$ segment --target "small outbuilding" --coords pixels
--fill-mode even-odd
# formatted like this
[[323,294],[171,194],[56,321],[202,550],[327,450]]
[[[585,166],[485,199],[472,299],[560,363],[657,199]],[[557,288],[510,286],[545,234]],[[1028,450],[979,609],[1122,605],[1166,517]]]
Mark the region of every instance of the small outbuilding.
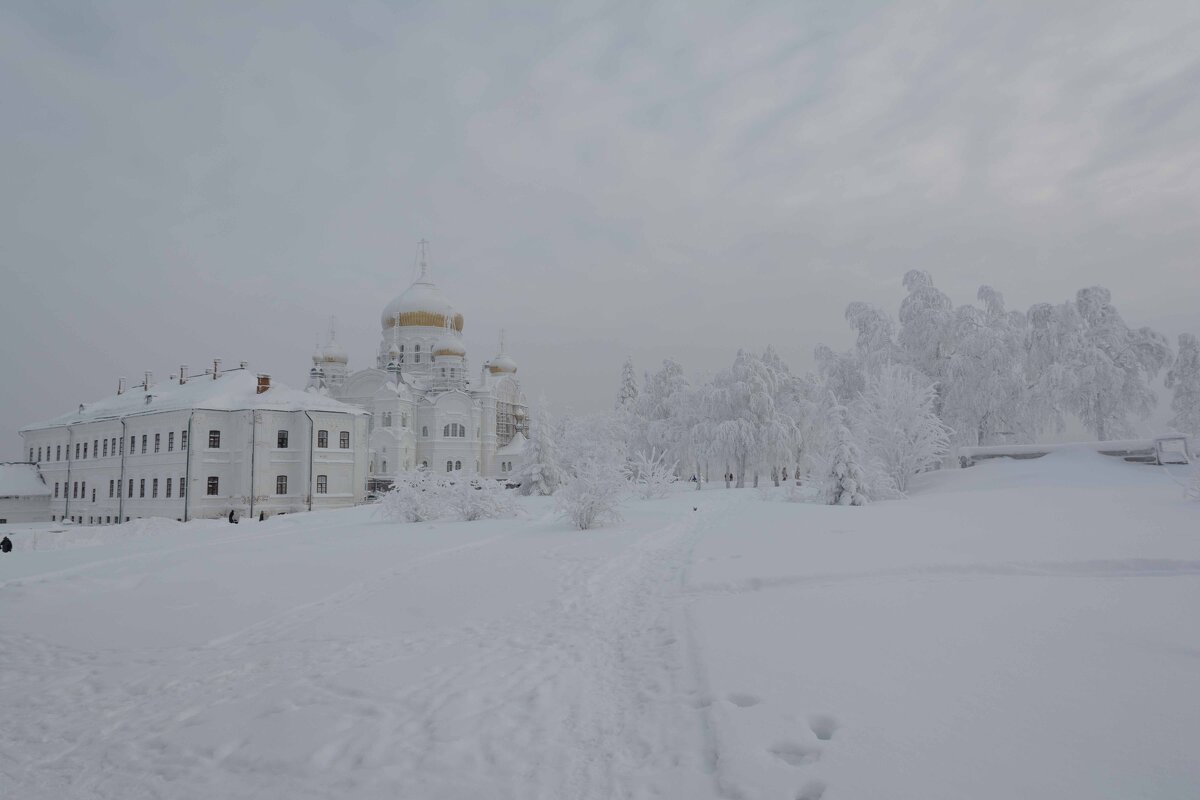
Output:
[[43,479],[36,465],[23,462],[0,463],[0,525],[49,521],[51,491]]

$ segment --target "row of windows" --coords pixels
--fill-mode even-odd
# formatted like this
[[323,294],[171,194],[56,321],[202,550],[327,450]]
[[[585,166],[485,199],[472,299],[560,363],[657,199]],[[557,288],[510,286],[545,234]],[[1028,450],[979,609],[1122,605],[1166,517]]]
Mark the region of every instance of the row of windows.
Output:
[[[91,458],[124,455],[124,442],[116,437],[102,440],[96,439],[91,442]],[[46,446],[44,450],[45,459],[43,459],[43,447],[29,449],[29,459],[30,463],[40,463],[44,460],[50,461],[51,451],[50,446]],[[76,442],[75,447],[75,460],[81,460],[89,458],[89,442]],[[208,434],[208,448],[219,449],[221,445],[221,430],[210,430]],[[284,449],[288,448],[289,432],[281,429],[277,434],[277,448]],[[350,449],[350,433],[342,430],[339,434],[339,448]],[[142,434],[140,438],[140,454],[147,454],[151,443],[148,434]],[[320,430],[318,434],[317,447],[328,448],[328,430]],[[161,433],[154,433],[153,438],[153,453],[161,453],[163,442]],[[167,432],[166,451],[173,452],[175,448],[175,431]],[[132,435],[129,439],[129,455],[138,454],[138,436]],[[182,430],[179,438],[181,451],[187,449],[187,430]],[[54,461],[61,461],[63,445],[56,445],[54,451]],[[70,455],[68,444],[68,460]]]
[[[160,478],[128,479],[126,497],[131,499],[135,497],[135,486],[137,498],[146,498],[149,487],[149,498],[155,499],[159,497]],[[59,482],[54,483],[54,498],[65,497],[69,488],[71,499],[88,499],[87,481],[76,481],[71,483]],[[181,476],[176,485],[172,477],[165,478],[162,484],[165,498],[172,498],[173,488],[178,486],[178,498],[184,498],[186,490],[185,478]],[[210,475],[206,481],[206,492],[208,496],[219,496],[219,477]],[[108,487],[108,498],[121,498],[122,482],[110,479]],[[316,475],[316,494],[327,494],[328,475]],[[276,494],[281,495],[287,494],[288,479],[286,475],[278,475],[276,481]],[[93,487],[90,497],[91,502],[96,502],[96,491]]]
[[[103,439],[95,439],[90,442],[75,442],[74,460],[84,460],[90,458],[100,458],[125,454],[124,441],[114,437]],[[63,456],[63,445],[54,445],[53,457],[50,445],[29,449],[29,462],[40,463],[44,461],[61,461]],[[150,441],[148,433],[140,436],[140,453],[145,454],[149,452]],[[166,449],[168,453],[175,450],[175,431],[167,432]],[[153,438],[153,453],[161,452],[162,444],[162,433],[154,433]],[[138,436],[134,435],[129,438],[129,455],[138,454]],[[187,431],[183,429],[180,433],[180,451],[187,449]],[[67,459],[71,458],[69,443],[67,449]]]
[[[147,497],[147,487],[149,486],[150,498],[159,497],[160,478],[143,479],[130,478],[127,484],[127,492],[124,496],[131,499],[135,497],[142,498]],[[54,484],[54,497],[59,499],[61,487],[61,496],[65,498],[69,489],[71,499],[89,499],[86,481],[76,481],[69,484],[65,482]],[[122,483],[114,479],[108,482],[108,498],[122,497]],[[173,489],[176,485],[173,478],[167,477],[163,485],[165,498],[172,498]],[[186,490],[185,478],[181,476],[178,480],[178,498],[184,498]],[[96,491],[93,487],[90,497],[91,502],[96,502]]]
[[444,426],[443,433],[443,437],[453,437],[462,438],[466,436],[466,427],[458,423],[451,423]]
[[512,462],[501,462],[501,472],[511,472],[513,468]]

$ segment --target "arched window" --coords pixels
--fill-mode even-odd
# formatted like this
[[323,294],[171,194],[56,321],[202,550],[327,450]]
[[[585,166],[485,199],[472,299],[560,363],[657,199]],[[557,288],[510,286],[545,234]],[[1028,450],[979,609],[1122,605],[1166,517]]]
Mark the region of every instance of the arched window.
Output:
[[462,465],[461,461],[456,461],[455,464],[455,468],[456,470],[460,470],[462,469]]
[[451,426],[452,425],[448,424],[444,426],[443,437],[451,437]]
[[387,472],[387,461],[385,458],[382,462],[382,470],[385,475]]
[[428,437],[428,427],[423,425],[422,430],[422,436],[424,437]]
[[427,468],[429,467],[429,463],[427,460],[423,460],[422,463],[422,468]]
[[451,461],[447,461],[446,468],[446,472],[449,473],[453,471],[453,462]]

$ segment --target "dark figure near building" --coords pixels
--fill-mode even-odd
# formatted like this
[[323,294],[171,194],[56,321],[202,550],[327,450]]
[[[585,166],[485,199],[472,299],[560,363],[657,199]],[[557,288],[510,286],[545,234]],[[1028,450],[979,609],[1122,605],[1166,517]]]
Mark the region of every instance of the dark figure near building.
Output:
[[0,539],[0,553],[6,553],[10,552],[13,548],[11,540],[6,536],[4,536],[3,539]]
[[232,524],[238,524],[239,521],[236,515],[236,511],[231,509],[228,516],[228,522]]
[[261,511],[260,510],[259,521],[261,522],[265,520],[265,512]]

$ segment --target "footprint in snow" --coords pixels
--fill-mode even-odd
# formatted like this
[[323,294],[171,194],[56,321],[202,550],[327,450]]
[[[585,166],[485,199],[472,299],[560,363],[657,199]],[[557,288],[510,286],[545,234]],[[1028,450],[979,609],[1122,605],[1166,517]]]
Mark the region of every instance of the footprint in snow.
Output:
[[809,718],[810,727],[815,736],[820,740],[825,741],[831,740],[834,734],[840,727],[837,721],[833,716],[825,714],[816,714]]
[[780,742],[770,748],[769,752],[777,758],[792,766],[798,767],[808,764],[814,763],[820,759],[821,753],[819,748],[792,742]]
[[795,800],[821,800],[825,792],[827,787],[825,783],[819,780],[813,780],[805,784],[795,796]]
[[757,705],[762,702],[760,698],[752,694],[744,693],[732,693],[727,696],[729,702],[741,708],[747,708]]

